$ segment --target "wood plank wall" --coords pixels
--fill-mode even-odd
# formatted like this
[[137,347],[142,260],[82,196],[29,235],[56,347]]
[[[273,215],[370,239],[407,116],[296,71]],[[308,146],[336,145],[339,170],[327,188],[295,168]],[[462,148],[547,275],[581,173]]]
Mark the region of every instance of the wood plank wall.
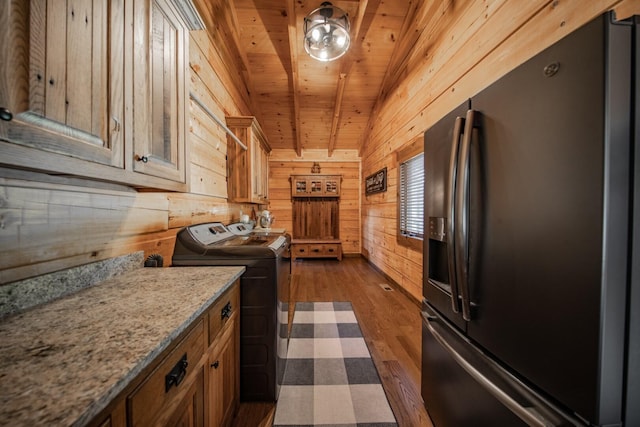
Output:
[[[190,105],[188,146],[190,154],[189,177],[190,193],[138,192],[125,186],[99,183],[85,180],[50,176],[31,172],[0,168],[0,285],[34,276],[142,250],[146,256],[157,253],[165,257],[165,265],[170,264],[176,234],[181,227],[198,222],[219,221],[226,223],[239,220],[240,209],[250,212],[251,205],[227,204],[226,167],[226,155],[227,139],[225,133],[193,100]],[[238,76],[225,65],[231,62],[203,30],[190,33],[190,90],[215,114],[224,121],[225,115],[250,115],[249,107],[233,82]]]
[[[293,152],[272,153],[270,164],[271,209],[276,217],[276,226],[291,229],[291,211],[288,175],[309,173],[313,161],[319,161],[323,173],[344,175],[340,233],[346,253],[361,253],[417,299],[421,295],[422,254],[397,245],[395,238],[396,207],[395,201],[397,174],[393,153],[421,136],[422,132],[453,107],[547,46],[599,14],[615,6],[624,14],[640,13],[637,0],[558,0],[453,2],[449,0],[422,2],[412,26],[418,36],[412,53],[394,74],[398,79],[382,97],[368,131],[361,139],[366,142],[360,154],[335,152],[331,158],[321,152],[306,152],[298,159]],[[189,147],[191,163],[189,167],[190,193],[137,192],[125,187],[0,168],[0,284],[141,250],[147,255],[160,252],[169,262],[176,233],[181,226],[204,221],[229,222],[238,218],[240,209],[249,211],[251,207],[226,203],[225,162],[226,138],[219,127],[197,106],[191,103]],[[212,39],[202,32],[192,32],[190,42],[190,88],[217,116],[252,114],[248,93],[239,89],[237,62],[226,49],[221,35]],[[360,179],[386,166],[388,170],[388,192],[365,197]],[[203,16],[206,22],[215,22],[211,11]]]
[[321,169],[321,174],[342,175],[341,192],[339,211],[340,226],[339,230],[343,253],[348,254],[360,254],[361,241],[360,210],[360,161],[356,150],[336,150],[330,158],[325,150],[303,150],[302,156],[298,158],[294,150],[273,150],[270,157],[269,166],[270,170],[269,177],[269,208],[276,217],[274,227],[293,230],[292,216],[291,185],[289,178],[292,175],[309,175],[314,162],[319,162]]
[[600,14],[615,7],[620,18],[640,11],[640,2],[632,0],[548,0],[510,1],[504,0],[459,2],[447,0],[421,2],[407,36],[398,43],[414,43],[412,53],[400,63],[394,74],[397,78],[390,90],[382,94],[366,134],[362,136],[362,176],[367,176],[384,167],[388,168],[388,192],[362,198],[362,254],[400,285],[417,300],[421,300],[422,275],[422,254],[397,244],[395,235],[397,227],[397,169],[395,152],[423,136],[423,132],[449,111],[534,55]]

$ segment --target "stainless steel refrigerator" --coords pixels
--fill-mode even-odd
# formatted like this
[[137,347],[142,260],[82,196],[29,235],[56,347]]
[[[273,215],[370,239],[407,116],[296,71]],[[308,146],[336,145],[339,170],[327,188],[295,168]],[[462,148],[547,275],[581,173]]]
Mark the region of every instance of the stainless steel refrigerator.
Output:
[[615,22],[609,13],[598,18],[549,47],[461,105],[425,132],[425,227],[428,231],[424,243],[422,393],[427,409],[436,426],[586,425],[609,426],[640,426],[640,255],[640,160],[640,128],[638,96],[638,21]]

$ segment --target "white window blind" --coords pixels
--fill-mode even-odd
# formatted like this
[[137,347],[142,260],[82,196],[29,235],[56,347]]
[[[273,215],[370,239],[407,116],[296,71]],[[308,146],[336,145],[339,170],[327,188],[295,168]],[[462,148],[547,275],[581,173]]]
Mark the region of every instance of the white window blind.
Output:
[[424,233],[424,154],[422,153],[400,164],[400,216],[399,220],[400,224],[400,233],[405,236],[423,239]]

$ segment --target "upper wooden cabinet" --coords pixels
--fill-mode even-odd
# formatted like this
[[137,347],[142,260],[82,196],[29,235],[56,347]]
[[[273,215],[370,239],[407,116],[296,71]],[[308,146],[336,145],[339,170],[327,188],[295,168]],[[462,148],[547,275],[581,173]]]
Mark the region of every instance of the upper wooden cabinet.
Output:
[[3,48],[0,52],[1,73],[0,84],[0,108],[13,115],[13,121],[0,121],[0,137],[17,144],[109,165],[123,167],[124,77],[124,37],[125,25],[123,0],[111,2],[99,2],[83,1],[56,5],[42,1],[3,1],[0,23]]
[[243,202],[264,204],[268,202],[269,155],[271,149],[259,124],[253,116],[226,117],[227,127],[234,133],[236,137],[246,145],[246,150],[235,141],[232,137],[228,137],[227,159],[228,171],[228,196],[229,202]]
[[133,169],[139,172],[180,182],[185,182],[185,131],[187,91],[185,81],[185,73],[188,66],[188,32],[178,12],[168,0],[134,0],[133,39],[134,46],[132,52],[133,84],[132,88],[133,102]]
[[340,193],[341,175],[292,175],[291,178],[292,197],[339,197]]
[[185,126],[186,90],[185,69],[188,52],[188,35],[186,25],[169,0],[77,0],[60,4],[38,0],[7,0],[0,5],[0,95],[0,148],[4,165],[128,184],[133,186],[186,191]]

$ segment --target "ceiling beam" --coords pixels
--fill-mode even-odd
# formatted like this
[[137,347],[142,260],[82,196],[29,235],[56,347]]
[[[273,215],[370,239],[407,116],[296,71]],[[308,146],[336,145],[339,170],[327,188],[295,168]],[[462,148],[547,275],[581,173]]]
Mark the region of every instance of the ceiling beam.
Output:
[[299,92],[298,62],[297,35],[297,18],[295,4],[295,0],[287,0],[287,11],[289,19],[288,30],[291,67],[291,82],[293,94],[294,121],[293,125],[295,130],[295,150],[298,157],[302,155],[301,136],[300,109]]
[[331,157],[335,148],[335,146],[337,135],[337,130],[340,119],[342,102],[343,98],[344,90],[347,79],[347,73],[340,72],[339,76],[337,90],[335,100],[333,116],[328,148],[328,156]]
[[[365,15],[369,6],[369,0],[361,0],[358,5],[358,9],[353,24],[352,39],[351,37],[352,52],[345,55],[338,76],[338,80],[333,112],[331,130],[328,147],[328,156],[331,157],[335,148],[337,137],[338,127],[341,117],[341,110],[345,87],[353,63],[353,59],[357,55],[352,51],[360,49],[361,33],[365,33],[366,29],[363,30],[363,24]],[[372,0],[373,5],[372,9],[377,9],[381,0]]]

